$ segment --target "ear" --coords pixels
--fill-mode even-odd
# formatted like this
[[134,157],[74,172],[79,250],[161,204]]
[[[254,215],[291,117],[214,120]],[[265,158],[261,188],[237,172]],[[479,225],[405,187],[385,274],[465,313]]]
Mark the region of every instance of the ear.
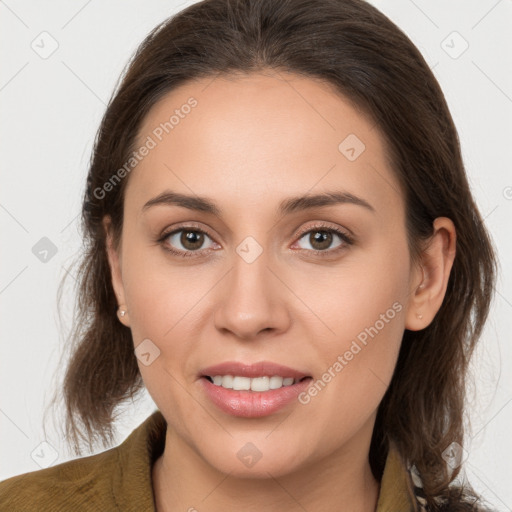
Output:
[[449,278],[456,252],[456,231],[453,222],[448,217],[437,217],[433,224],[434,232],[422,254],[421,267],[414,270],[413,280],[414,284],[411,295],[406,316],[405,328],[414,331],[423,329],[431,323],[441,306],[444,299]]
[[111,275],[112,284],[119,307],[126,311],[122,316],[118,308],[118,318],[122,324],[128,327],[130,326],[129,317],[129,313],[126,306],[124,287],[122,277],[120,247],[119,250],[114,247],[112,229],[110,216],[106,215],[103,220],[102,224],[106,234],[106,249]]

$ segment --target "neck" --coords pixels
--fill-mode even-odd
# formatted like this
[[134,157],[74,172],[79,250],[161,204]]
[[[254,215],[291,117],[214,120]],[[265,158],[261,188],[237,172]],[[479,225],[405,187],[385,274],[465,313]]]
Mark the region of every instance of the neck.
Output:
[[218,512],[239,509],[243,504],[243,510],[249,512],[265,510],[269,512],[316,510],[330,511],[349,510],[353,512],[375,512],[380,488],[372,473],[368,460],[369,438],[363,443],[352,439],[349,447],[345,447],[332,454],[293,472],[276,478],[269,474],[269,478],[238,478],[218,471],[199,456],[197,452],[181,438],[172,432],[168,426],[164,453],[157,459],[153,467],[153,485],[157,512],[200,511]]

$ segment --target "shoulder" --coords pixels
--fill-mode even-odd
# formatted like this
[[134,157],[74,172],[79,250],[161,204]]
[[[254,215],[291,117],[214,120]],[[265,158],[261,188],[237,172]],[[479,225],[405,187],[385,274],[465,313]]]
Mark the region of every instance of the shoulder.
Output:
[[48,468],[15,476],[0,482],[0,510],[14,512],[42,510],[69,510],[71,505],[76,510],[106,510],[109,504],[115,504],[114,498],[111,491],[111,479],[118,462],[117,447],[98,454],[65,462]]
[[69,461],[45,469],[16,476],[0,482],[0,512],[51,511],[51,512],[120,510],[125,511],[154,511],[154,506],[151,473],[152,463],[162,452],[165,444],[166,422],[161,412],[157,410],[132,432],[120,445],[98,454]]

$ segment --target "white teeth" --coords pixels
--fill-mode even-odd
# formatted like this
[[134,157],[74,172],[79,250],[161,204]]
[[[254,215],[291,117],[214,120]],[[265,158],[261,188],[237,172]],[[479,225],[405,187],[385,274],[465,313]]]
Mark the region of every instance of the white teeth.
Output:
[[219,375],[214,377],[213,378],[213,382],[215,385],[220,386],[222,385],[223,377]]
[[234,376],[233,379],[232,385],[232,389],[237,390],[250,390],[251,388],[251,379],[246,377]]
[[290,386],[301,379],[288,378],[284,378],[280,376],[266,376],[254,378],[242,377],[244,376],[220,375],[215,376],[211,377],[214,385],[221,386],[227,389],[240,390],[250,390],[258,392],[264,392],[274,389],[278,389],[285,386]]
[[283,378],[279,376],[272,376],[270,379],[269,385],[270,389],[277,389],[283,386]]
[[266,391],[270,389],[269,384],[270,378],[265,376],[266,377],[252,378],[251,381],[250,389],[253,391]]

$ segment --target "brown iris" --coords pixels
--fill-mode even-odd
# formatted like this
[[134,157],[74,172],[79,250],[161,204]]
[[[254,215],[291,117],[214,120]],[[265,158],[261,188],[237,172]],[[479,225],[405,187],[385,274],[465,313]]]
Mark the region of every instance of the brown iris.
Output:
[[196,231],[183,231],[180,237],[180,241],[185,249],[190,250],[200,249],[204,242],[204,233]]
[[[319,250],[328,249],[332,242],[332,238],[333,234],[327,231],[313,231],[310,235],[310,242],[313,248]],[[321,247],[315,247],[314,243],[320,243]]]

